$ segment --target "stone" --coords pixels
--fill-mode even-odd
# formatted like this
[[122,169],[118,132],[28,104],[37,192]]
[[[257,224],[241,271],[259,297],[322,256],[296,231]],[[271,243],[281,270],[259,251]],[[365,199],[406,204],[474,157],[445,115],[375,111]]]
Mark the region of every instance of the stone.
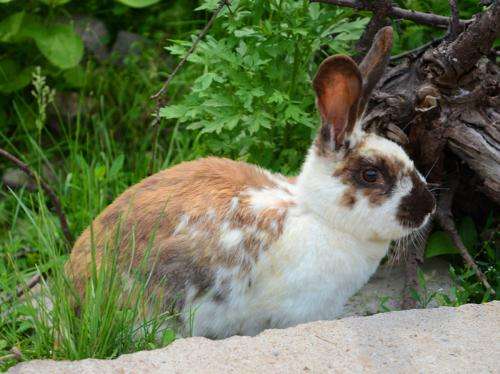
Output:
[[117,36],[114,44],[111,50],[111,54],[115,60],[115,63],[122,64],[127,56],[138,55],[142,51],[142,47],[145,42],[146,44],[146,39],[140,35],[136,34],[126,31],[120,31]]
[[[1,183],[8,187],[12,189],[18,189],[25,188],[29,191],[37,191],[37,183],[27,175],[19,168],[7,168],[2,176]],[[53,183],[57,180],[57,176],[55,175],[53,170],[48,165],[44,164],[42,167],[42,173],[41,177],[48,183]]]
[[166,348],[123,355],[113,360],[100,360],[90,359],[72,362],[66,361],[38,360],[19,364],[8,371],[13,374],[75,373],[79,374],[104,373],[295,373],[303,372],[326,373],[490,373],[500,372],[500,300],[481,305],[469,304],[456,308],[444,307],[440,308],[389,312],[366,317],[350,317],[333,321],[319,321],[281,330],[268,330],[255,337],[243,337],[237,336],[217,341],[196,337],[177,340]]
[[7,168],[3,174],[2,179],[2,183],[6,186],[12,189],[16,189],[25,188],[30,191],[36,190],[36,183],[27,175],[20,169],[16,168]]
[[107,45],[110,39],[110,35],[104,22],[94,18],[85,16],[75,17],[74,24],[75,32],[81,37],[86,49],[94,55],[97,60],[101,62],[107,59],[109,55]]

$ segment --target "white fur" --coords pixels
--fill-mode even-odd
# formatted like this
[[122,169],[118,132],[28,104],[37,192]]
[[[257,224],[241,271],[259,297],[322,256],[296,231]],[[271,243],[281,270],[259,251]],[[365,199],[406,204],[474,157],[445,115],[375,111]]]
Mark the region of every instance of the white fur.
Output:
[[279,187],[275,188],[250,189],[244,193],[250,197],[252,210],[256,213],[254,214],[258,214],[264,210],[269,209],[275,208],[279,204],[283,202],[289,202],[293,201],[291,196],[289,192]]
[[229,211],[228,213],[231,214],[235,212],[238,206],[239,202],[239,198],[237,197],[233,197],[230,202]]
[[[281,206],[286,202],[293,205],[287,212],[282,234],[267,248],[262,248],[249,273],[242,273],[238,266],[231,268],[218,267],[215,271],[214,288],[197,300],[189,299],[183,312],[185,316],[195,307],[192,334],[220,338],[236,334],[253,335],[267,328],[285,327],[308,321],[336,318],[347,299],[363,286],[374,272],[380,261],[386,254],[391,240],[407,235],[411,231],[401,225],[396,218],[396,213],[402,198],[412,190],[412,182],[409,177],[401,179],[389,199],[379,206],[374,206],[359,192],[354,207],[345,207],[339,202],[348,187],[331,174],[342,160],[341,156],[325,157],[319,156],[312,147],[295,185],[280,176],[272,176],[278,187],[246,190],[242,193],[250,197],[250,203],[256,216],[264,210]],[[372,153],[397,158],[408,168],[413,169],[413,164],[401,148],[390,141],[371,135],[364,135],[363,151],[368,158]],[[267,236],[252,225],[241,230],[230,229],[227,222],[221,226],[221,243],[224,248],[239,248],[245,256],[241,243],[243,235],[253,235],[262,240]],[[226,292],[223,301],[212,298],[218,292]],[[357,133],[352,141],[357,142],[363,137]]]
[[223,223],[223,228],[221,229],[221,233],[220,240],[222,247],[227,250],[235,249],[239,245],[243,239],[243,232],[239,229],[232,229],[228,227],[227,222],[225,226]]
[[[296,207],[292,209],[286,221],[283,235],[270,248],[263,252],[251,273],[241,279],[230,277],[227,270],[217,272],[217,283],[221,284],[221,279],[230,279],[230,293],[226,303],[213,302],[211,293],[196,301],[196,311],[194,315],[193,334],[220,338],[235,334],[254,335],[266,328],[273,328],[285,327],[308,321],[323,319],[333,319],[339,314],[346,300],[366,282],[376,269],[382,257],[386,254],[388,243],[363,242],[348,234],[331,230],[321,219]],[[252,285],[247,287],[251,279]]]
[[187,228],[189,221],[189,216],[185,214],[183,214],[180,219],[178,224],[175,229],[173,235],[177,235],[178,234]]

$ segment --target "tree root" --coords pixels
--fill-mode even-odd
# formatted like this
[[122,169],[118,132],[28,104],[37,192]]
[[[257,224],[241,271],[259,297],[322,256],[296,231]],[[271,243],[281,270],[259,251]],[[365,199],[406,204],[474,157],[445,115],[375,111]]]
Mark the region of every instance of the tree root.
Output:
[[472,268],[481,282],[492,295],[496,294],[484,274],[479,268],[465,246],[457,230],[451,210],[455,190],[457,186],[458,182],[453,180],[449,190],[443,191],[438,201],[437,218],[441,227],[449,236],[455,246],[459,251],[466,265]]

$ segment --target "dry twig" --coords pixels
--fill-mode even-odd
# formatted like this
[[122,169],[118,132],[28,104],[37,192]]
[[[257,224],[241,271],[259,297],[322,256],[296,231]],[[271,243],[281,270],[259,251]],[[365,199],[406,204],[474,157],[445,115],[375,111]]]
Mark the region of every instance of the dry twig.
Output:
[[454,39],[458,36],[461,31],[460,21],[459,16],[458,8],[456,0],[449,0],[450,10],[451,10],[450,27],[449,26],[450,34],[451,38]]
[[[392,7],[387,14],[390,18],[410,20],[417,23],[446,29],[450,24],[450,17],[421,12],[396,7]],[[377,11],[376,2],[356,0],[309,0],[312,2],[319,2],[356,9],[362,11],[369,11],[373,12]],[[473,21],[471,20],[460,20],[459,24],[463,27]]]
[[9,351],[12,353],[2,356],[0,356],[0,364],[1,364],[9,360],[17,360],[17,361],[21,360],[22,356],[22,353],[19,348],[15,347],[14,347]]
[[35,274],[35,275],[31,277],[25,285],[18,286],[15,296],[11,295],[6,297],[2,300],[0,299],[2,302],[7,304],[12,302],[13,301],[15,297],[19,298],[25,294],[28,291],[34,288],[40,282],[42,278],[40,274]]
[[437,216],[439,223],[442,228],[449,236],[455,246],[459,251],[466,264],[474,270],[478,278],[492,295],[495,295],[495,292],[487,280],[485,275],[478,267],[474,260],[469,253],[458,233],[451,210],[455,190],[457,186],[457,181],[453,181],[449,190],[443,191],[438,201]]
[[68,225],[67,220],[62,208],[60,201],[50,186],[36,173],[29,168],[29,166],[2,148],[0,148],[0,156],[4,157],[13,163],[27,175],[35,181],[49,197],[55,210],[60,222],[63,233],[68,243],[73,243],[73,238]]
[[393,56],[391,56],[390,60],[393,61],[399,60],[399,59],[407,57],[414,59],[418,57],[423,54],[426,50],[430,48],[435,47],[445,39],[448,35],[446,33],[446,35],[435,39],[411,50],[409,50]]
[[373,42],[374,38],[376,34],[382,27],[390,25],[390,20],[388,19],[388,15],[392,7],[392,2],[389,0],[376,0],[374,6],[376,7],[372,17],[369,22],[360,38],[355,45],[355,49],[358,54],[354,59],[359,63],[370,48]]
[[186,62],[189,56],[194,52],[196,48],[199,43],[209,31],[215,20],[224,7],[225,6],[229,6],[230,3],[229,0],[220,0],[218,6],[215,10],[212,16],[201,32],[200,32],[195,40],[186,54],[182,59],[177,65],[164,83],[160,90],[158,92],[151,96],[151,99],[157,99],[165,93],[170,83],[174,77],[180,69]]

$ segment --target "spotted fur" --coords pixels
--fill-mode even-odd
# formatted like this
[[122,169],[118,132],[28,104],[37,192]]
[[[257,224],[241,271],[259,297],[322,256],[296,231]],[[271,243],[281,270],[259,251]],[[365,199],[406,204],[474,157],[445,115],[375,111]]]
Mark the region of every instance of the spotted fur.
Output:
[[[164,309],[174,306],[180,312],[185,328],[192,327],[193,334],[217,338],[238,334],[252,335],[271,327],[283,327],[314,320],[335,318],[348,298],[367,281],[387,252],[390,241],[408,234],[426,224],[435,207],[435,203],[422,177],[404,151],[392,141],[362,131],[359,117],[369,93],[362,90],[364,78],[353,61],[346,56],[334,56],[323,62],[314,81],[322,123],[299,175],[293,178],[271,173],[253,165],[214,157],[183,163],[153,175],[127,190],[102,212],[76,242],[65,269],[82,293],[90,274],[91,248],[95,248],[97,267],[104,259],[106,246],[113,246],[118,256],[120,269],[137,268],[148,258],[146,269],[152,294],[164,296]],[[362,70],[380,72],[380,67],[370,68]]]

